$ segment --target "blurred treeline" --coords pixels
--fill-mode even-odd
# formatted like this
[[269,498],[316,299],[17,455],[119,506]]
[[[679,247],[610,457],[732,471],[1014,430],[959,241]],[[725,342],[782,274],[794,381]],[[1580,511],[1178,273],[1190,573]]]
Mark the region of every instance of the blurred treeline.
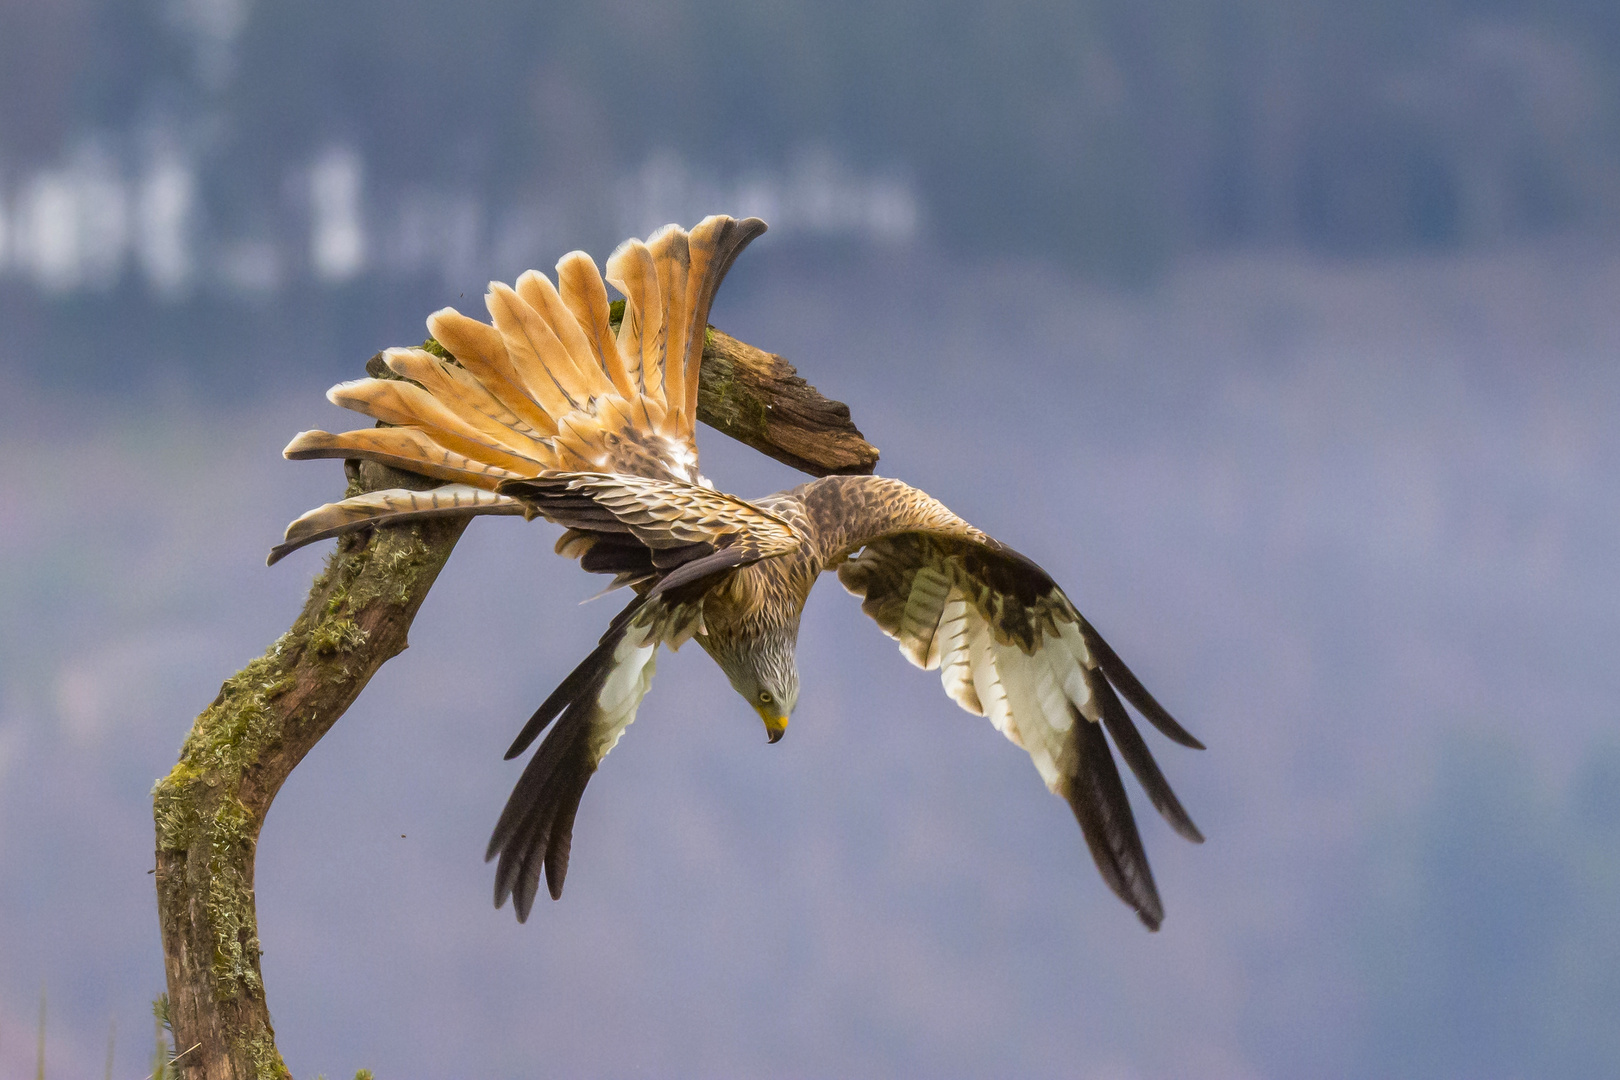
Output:
[[206,150],[209,213],[244,228],[282,197],[286,170],[335,141],[362,149],[369,182],[471,186],[496,205],[544,196],[575,206],[661,150],[717,171],[789,167],[805,147],[827,147],[866,172],[904,174],[916,188],[926,237],[970,255],[1030,254],[1113,275],[1150,270],[1170,253],[1233,244],[1294,245],[1336,254],[1483,244],[1541,232],[1608,227],[1620,214],[1620,5],[1608,0],[1360,0],[957,0],[599,2],[326,0],[0,0],[0,171],[58,154],[78,133],[173,125]]

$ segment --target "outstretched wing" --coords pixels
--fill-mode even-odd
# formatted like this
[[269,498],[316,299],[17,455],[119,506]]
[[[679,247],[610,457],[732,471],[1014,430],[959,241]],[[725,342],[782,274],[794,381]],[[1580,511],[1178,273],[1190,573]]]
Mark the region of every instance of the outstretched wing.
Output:
[[654,674],[658,646],[678,647],[701,627],[702,596],[715,578],[748,561],[742,549],[730,548],[698,557],[677,567],[618,614],[598,644],[535,712],[506,753],[508,760],[523,753],[547,728],[551,729],[519,779],[495,827],[485,857],[497,861],[494,898],[497,908],[512,897],[519,922],[527,920],[543,873],[553,900],[561,895],[568,864],[573,823],[587,782],[634,718]]
[[1150,929],[1159,928],[1163,908],[1104,728],[1154,805],[1176,831],[1195,843],[1203,839],[1170,787],[1120,700],[1121,694],[1160,731],[1183,746],[1202,748],[1148,692],[1045,572],[1029,560],[957,521],[955,526],[882,535],[838,567],[839,579],[850,592],[863,598],[863,608],[916,666],[939,670],[946,692],[967,711],[988,717],[997,729],[1028,752],[1049,789],[1069,802],[1104,880]]
[[631,722],[651,682],[658,645],[677,648],[702,628],[702,598],[716,580],[733,569],[795,549],[802,539],[787,523],[740,499],[694,485],[631,476],[588,474],[552,474],[514,485],[513,490],[530,508],[570,528],[564,539],[586,547],[581,561],[586,568],[618,573],[644,591],[617,616],[596,647],[535,712],[508,750],[508,759],[524,752],[549,726],[551,730],[521,776],[494,830],[486,857],[497,860],[495,905],[512,896],[519,921],[527,920],[543,869],[551,897],[559,898],[566,872],[574,817],[588,779]]
[[541,705],[507,753],[508,758],[521,754],[553,719],[558,722],[524,770],[503,811],[489,843],[485,860],[498,858],[494,901],[498,908],[511,896],[519,922],[526,921],[538,889],[543,869],[552,898],[560,897],[568,863],[573,823],[587,782],[634,717],[655,670],[658,643],[647,625],[632,625],[644,604],[640,596],[618,615],[596,648]]

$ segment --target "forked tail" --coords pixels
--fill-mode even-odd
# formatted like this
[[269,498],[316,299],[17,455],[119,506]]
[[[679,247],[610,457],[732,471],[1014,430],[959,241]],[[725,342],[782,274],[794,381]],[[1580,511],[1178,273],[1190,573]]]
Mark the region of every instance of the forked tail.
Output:
[[493,324],[485,324],[447,307],[428,317],[428,327],[440,348],[389,349],[383,359],[395,377],[344,382],[327,392],[333,402],[372,417],[386,426],[335,433],[303,431],[283,450],[286,458],[364,458],[446,482],[428,491],[386,490],[324,505],[293,521],[268,563],[307,543],[374,525],[451,514],[523,514],[524,504],[495,490],[503,481],[536,477],[550,471],[611,472],[700,483],[694,434],[701,360],[710,304],[740,250],[767,228],[761,220],[711,216],[688,232],[669,224],[644,241],[628,240],[608,258],[606,280],[626,296],[618,334],[612,330],[606,285],[593,260],[581,250],[569,253],[557,265],[557,283],[530,269],[511,286],[493,282],[485,299]]

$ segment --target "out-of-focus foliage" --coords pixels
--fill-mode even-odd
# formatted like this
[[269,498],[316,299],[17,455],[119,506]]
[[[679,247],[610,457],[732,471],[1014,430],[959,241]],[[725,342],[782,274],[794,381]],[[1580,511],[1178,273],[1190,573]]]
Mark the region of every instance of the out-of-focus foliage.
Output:
[[57,151],[52,142],[81,129],[128,131],[161,118],[179,122],[210,154],[212,212],[226,218],[251,217],[278,196],[286,170],[334,141],[361,146],[370,170],[390,184],[474,184],[498,202],[540,192],[574,207],[660,149],[719,170],[790,165],[806,145],[831,147],[864,169],[898,170],[915,178],[931,233],[948,245],[984,254],[1031,253],[1112,272],[1144,270],[1168,252],[1223,243],[1296,243],[1339,252],[1473,243],[1620,218],[1620,7],[1591,0],[1345,4],[1322,0],[1152,0],[750,3],[739,0],[572,5],[490,0],[457,3],[70,0],[46,6],[9,0],[0,5],[0,153],[14,161]]

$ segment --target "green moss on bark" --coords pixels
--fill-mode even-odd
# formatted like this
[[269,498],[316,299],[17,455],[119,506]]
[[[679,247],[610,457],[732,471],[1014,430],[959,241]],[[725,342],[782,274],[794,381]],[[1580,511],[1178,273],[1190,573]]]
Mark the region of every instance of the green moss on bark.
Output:
[[727,358],[707,355],[704,360],[703,378],[699,387],[699,409],[708,424],[736,438],[762,440],[766,437],[769,415],[767,404],[756,394],[743,387],[735,377],[735,365]]
[[261,1031],[242,1045],[254,1069],[254,1080],[290,1080],[291,1075],[274,1043],[273,1036],[268,1032]]
[[335,617],[323,621],[310,635],[311,648],[316,654],[327,655],[347,652],[363,644],[368,638],[368,633],[349,618]]
[[250,874],[258,823],[238,796],[243,775],[282,735],[280,720],[271,704],[296,681],[282,666],[282,652],[289,647],[291,634],[283,636],[269,651],[226,681],[214,703],[197,718],[175,767],[153,790],[159,850],[206,856],[206,875],[195,876],[213,940],[211,965],[216,999],[223,1000],[262,989],[257,968],[259,951]]

